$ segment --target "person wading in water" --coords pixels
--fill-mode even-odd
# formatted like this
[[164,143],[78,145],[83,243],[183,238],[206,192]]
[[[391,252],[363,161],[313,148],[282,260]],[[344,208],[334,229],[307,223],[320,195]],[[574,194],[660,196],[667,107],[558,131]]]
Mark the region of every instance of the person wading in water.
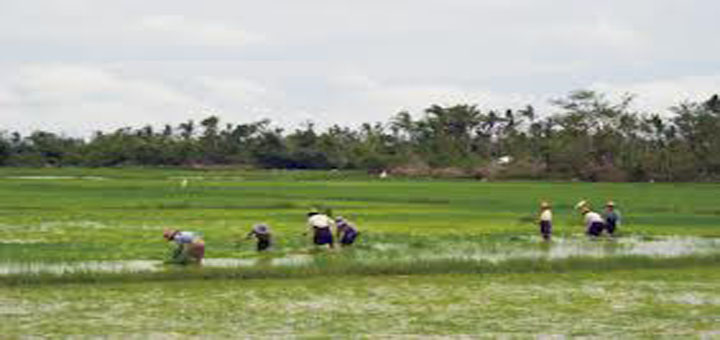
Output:
[[169,262],[173,263],[182,264],[194,263],[201,264],[205,253],[205,244],[200,234],[193,232],[165,228],[163,232],[164,239],[168,242],[175,242],[177,245],[172,254]]
[[334,244],[333,237],[331,229],[333,224],[333,220],[325,214],[322,214],[317,211],[313,210],[307,214],[308,219],[307,224],[313,233],[313,243],[318,246],[326,245],[330,248],[334,248]]
[[247,234],[246,239],[249,239],[254,236],[256,238],[257,242],[256,248],[258,252],[267,251],[272,245],[272,235],[269,226],[266,224],[262,223],[254,225],[251,231]]

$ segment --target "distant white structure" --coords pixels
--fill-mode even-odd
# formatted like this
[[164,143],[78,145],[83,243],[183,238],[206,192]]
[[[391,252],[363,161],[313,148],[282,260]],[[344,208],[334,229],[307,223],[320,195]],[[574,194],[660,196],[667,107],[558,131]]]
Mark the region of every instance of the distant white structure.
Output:
[[384,179],[388,177],[388,175],[387,171],[384,170],[380,173],[379,178]]
[[506,165],[513,161],[513,157],[509,156],[506,155],[506,156],[499,157],[496,161],[498,164],[502,165]]

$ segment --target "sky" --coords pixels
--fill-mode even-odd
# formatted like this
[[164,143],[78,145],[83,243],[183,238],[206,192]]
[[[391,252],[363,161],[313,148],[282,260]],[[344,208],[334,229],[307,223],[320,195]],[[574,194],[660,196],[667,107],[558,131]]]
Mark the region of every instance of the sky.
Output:
[[242,123],[267,118],[288,129],[311,120],[321,127],[336,124],[355,126],[364,122],[387,121],[395,113],[406,110],[418,118],[429,105],[475,104],[482,110],[516,108],[534,104],[541,115],[554,113],[549,101],[581,88],[606,92],[610,98],[626,93],[634,94],[638,111],[667,112],[667,108],[684,100],[702,100],[720,91],[719,1],[691,0],[353,0],[186,1],[182,0],[0,0],[0,130],[28,132],[41,129],[72,136],[86,136],[97,130],[107,131],[127,126],[175,124],[216,114],[223,122]]

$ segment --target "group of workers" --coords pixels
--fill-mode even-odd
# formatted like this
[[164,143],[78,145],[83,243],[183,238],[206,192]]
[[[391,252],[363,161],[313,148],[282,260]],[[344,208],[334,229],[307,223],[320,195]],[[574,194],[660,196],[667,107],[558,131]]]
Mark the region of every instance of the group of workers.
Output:
[[[342,216],[334,218],[313,209],[307,215],[307,225],[313,236],[313,243],[317,246],[326,246],[333,249],[337,238],[342,246],[351,246],[360,234],[356,227]],[[201,235],[197,233],[172,229],[165,229],[162,234],[166,241],[176,243],[177,247],[175,247],[170,257],[170,262],[182,264],[195,263],[200,263],[204,257],[205,245]],[[270,249],[273,243],[273,237],[270,227],[264,222],[253,226],[250,232],[246,235],[245,239],[256,238],[256,251],[262,252]],[[334,225],[335,235],[331,232]]]
[[[317,246],[335,247],[335,240],[338,239],[341,246],[348,246],[354,243],[359,233],[354,225],[342,217],[333,218],[316,210],[312,210],[307,215],[307,226],[312,234],[313,243]],[[171,262],[180,263],[200,263],[204,257],[205,245],[201,235],[197,233],[170,229],[165,229],[162,234],[167,242],[175,242],[177,246],[171,255]],[[612,201],[608,201],[605,205],[605,210],[603,215],[592,210],[589,202],[584,200],[574,206],[584,217],[586,229],[586,234],[594,238],[601,236],[604,231],[612,238],[620,222],[620,215]],[[264,222],[253,226],[250,232],[246,235],[246,239],[256,238],[256,251],[262,252],[271,248],[273,244],[273,237],[270,227]],[[544,240],[550,241],[552,233],[552,206],[547,202],[542,202],[540,206],[539,222],[540,232]],[[334,225],[335,235],[331,232]]]
[[[594,238],[601,236],[604,231],[608,236],[613,237],[616,230],[620,223],[620,214],[613,201],[608,201],[605,205],[605,210],[603,215],[592,210],[590,203],[586,200],[582,200],[575,205],[575,209],[583,216],[587,235]],[[540,232],[544,240],[550,241],[552,232],[552,206],[547,202],[542,202],[540,206],[539,222]]]

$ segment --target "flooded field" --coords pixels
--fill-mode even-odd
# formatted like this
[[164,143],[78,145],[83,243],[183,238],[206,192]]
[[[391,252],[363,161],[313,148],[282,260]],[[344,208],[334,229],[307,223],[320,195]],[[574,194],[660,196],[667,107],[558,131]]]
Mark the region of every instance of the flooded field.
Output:
[[[625,237],[614,239],[603,239],[591,240],[579,235],[571,238],[556,238],[551,242],[546,243],[535,237],[515,238],[506,242],[495,242],[475,243],[464,241],[439,243],[428,247],[413,247],[408,244],[394,243],[383,243],[373,244],[357,249],[346,249],[319,251],[314,254],[293,254],[283,255],[270,253],[252,257],[238,258],[206,258],[201,265],[189,265],[188,268],[276,268],[313,265],[322,266],[324,260],[340,261],[349,266],[360,264],[370,266],[376,263],[395,263],[401,265],[419,261],[429,261],[452,260],[488,262],[501,265],[504,261],[523,259],[559,260],[571,258],[607,258],[632,256],[659,259],[688,256],[720,255],[720,239],[712,238],[682,237]],[[182,270],[185,266],[168,264],[156,260],[124,260],[120,261],[24,262],[0,262],[0,275],[35,274],[45,273],[52,274],[95,273],[121,273],[156,272]]]
[[97,176],[7,176],[2,178],[10,179],[31,180],[105,180],[105,177]]
[[658,339],[716,339],[720,329],[720,272],[713,267],[693,268],[671,270],[641,269],[630,271],[474,275],[444,275],[319,277],[302,279],[226,280],[203,280],[127,283],[40,285],[0,287],[0,331],[11,338],[36,337],[172,339],[181,338],[370,338],[415,339],[419,333],[431,338],[569,339],[578,338]]
[[[478,334],[504,338],[632,337],[637,338],[712,336],[720,334],[720,209],[719,184],[642,184],[446,181],[369,179],[363,173],[336,179],[326,174],[310,172],[272,172],[98,169],[5,169],[0,180],[0,337],[40,337],[181,338],[191,336],[282,338],[361,334],[381,338],[418,334],[465,337]],[[362,233],[352,248],[330,250],[313,248],[306,224],[307,210],[316,207],[347,217]],[[616,238],[587,239],[581,215],[572,207],[581,198],[589,200],[600,213],[607,198],[616,201],[623,217]],[[207,247],[203,265],[164,264],[175,245],[161,238],[164,227],[201,233]],[[553,242],[542,242],[535,221],[541,199],[553,202]],[[274,244],[270,253],[257,254],[254,240],[244,239],[255,223],[266,223],[272,228]]]
[[276,258],[266,257],[252,259],[232,258],[213,258],[205,259],[201,265],[186,265],[166,264],[162,261],[152,260],[97,261],[85,261],[50,263],[37,262],[27,263],[18,263],[0,262],[0,275],[21,274],[37,274],[41,273],[56,274],[89,273],[124,273],[153,272],[179,270],[186,268],[198,268],[202,267],[213,268],[231,268],[261,266],[291,266],[311,263],[312,257],[308,255],[296,255]]

